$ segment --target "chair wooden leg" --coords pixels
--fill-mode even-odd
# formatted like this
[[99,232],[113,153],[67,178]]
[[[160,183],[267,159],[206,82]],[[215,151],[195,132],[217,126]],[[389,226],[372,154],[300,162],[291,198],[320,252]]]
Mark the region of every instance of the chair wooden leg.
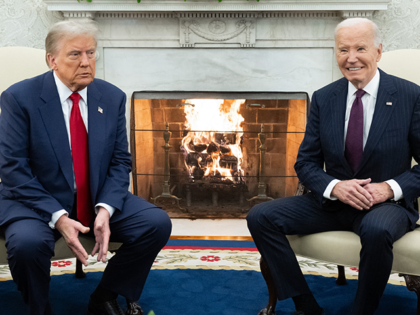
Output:
[[86,277],[86,273],[83,270],[83,266],[82,262],[78,259],[76,259],[76,269],[75,276],[77,279],[81,279]]
[[399,276],[403,276],[405,280],[407,288],[409,291],[413,291],[416,293],[417,297],[417,310],[416,315],[420,315],[420,277],[418,276],[407,275],[403,274],[399,274]]
[[336,280],[336,284],[339,285],[346,285],[347,283],[346,279],[344,266],[342,266],[338,265],[338,278]]
[[258,315],[275,315],[275,310],[277,302],[277,295],[276,290],[273,279],[267,264],[266,263],[263,259],[263,257],[261,257],[260,262],[260,268],[263,276],[266,282],[269,294],[269,299],[268,304],[265,308],[260,311]]

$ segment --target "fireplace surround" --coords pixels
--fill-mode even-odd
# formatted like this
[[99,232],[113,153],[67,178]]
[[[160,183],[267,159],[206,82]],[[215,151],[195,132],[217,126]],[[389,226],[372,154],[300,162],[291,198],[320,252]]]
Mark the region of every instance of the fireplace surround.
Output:
[[[186,210],[187,188],[185,184],[175,184],[182,179],[188,181],[188,176],[175,177],[175,173],[185,167],[185,159],[178,143],[184,130],[183,122],[170,120],[169,112],[180,113],[170,104],[161,108],[154,107],[145,101],[154,98],[139,95],[136,91],[144,91],[168,93],[175,91],[231,93],[277,93],[290,94],[300,92],[300,100],[305,99],[305,111],[307,106],[306,96],[341,77],[334,55],[334,29],[339,22],[348,17],[371,17],[375,10],[386,10],[390,0],[329,0],[325,1],[307,0],[262,0],[258,1],[226,0],[220,3],[216,0],[142,0],[140,4],[133,0],[94,0],[90,3],[73,0],[42,0],[48,4],[48,10],[59,11],[68,19],[90,18],[97,21],[100,31],[98,42],[96,76],[120,87],[127,95],[127,129],[130,129],[130,107],[131,103],[131,120],[137,124],[133,128],[151,131],[134,131],[138,141],[140,137],[148,143],[146,158],[137,154],[135,143],[131,140],[132,151],[135,155],[136,178],[133,182],[133,191],[148,198],[155,198],[163,192],[165,158],[164,135],[167,121],[171,134],[168,143],[169,176],[168,193],[183,198],[180,206]],[[291,166],[294,162],[292,151],[286,147],[291,137],[298,137],[301,133],[278,133],[278,142],[284,144],[281,152],[285,157],[284,173],[275,176],[296,176]],[[262,122],[245,122],[255,129],[243,131],[244,145],[248,152],[251,144],[255,150],[254,162],[261,159],[258,150]],[[245,199],[259,195],[259,168],[254,166],[246,183]],[[266,193],[274,198],[291,194],[291,186],[284,183],[274,183],[274,175],[267,183]],[[267,148],[265,164],[271,163],[273,153],[270,146],[273,140],[272,122],[264,122]],[[294,101],[294,96],[286,100],[281,98],[275,102],[283,104],[282,111],[289,112]],[[240,108],[246,120],[250,118],[246,111],[261,111],[262,115],[271,108],[247,109],[245,104]],[[277,114],[269,118],[277,120],[279,125],[289,120],[291,116]],[[223,196],[207,198],[213,206],[215,198],[219,207],[223,206]],[[150,116],[149,122],[137,122],[138,112]],[[179,103],[185,102],[190,96],[185,95],[169,98]],[[138,181],[150,183],[159,179],[159,183],[145,185],[144,191],[139,191]],[[240,204],[241,191],[234,191],[235,198]],[[301,114],[300,126],[305,123],[306,112]],[[164,198],[158,201],[172,205],[172,200]],[[192,204],[195,196],[200,196],[199,192],[191,192]],[[158,174],[153,180],[149,174]],[[157,99],[165,99],[162,93]],[[268,175],[272,169],[267,168]]]

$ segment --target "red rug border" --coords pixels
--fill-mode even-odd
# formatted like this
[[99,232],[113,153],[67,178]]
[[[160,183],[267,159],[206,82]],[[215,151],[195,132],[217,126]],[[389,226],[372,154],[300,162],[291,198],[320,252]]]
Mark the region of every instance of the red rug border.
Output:
[[247,247],[215,247],[197,246],[165,246],[162,250],[169,249],[175,250],[178,249],[197,250],[217,250],[236,251],[258,251],[258,249],[257,248]]

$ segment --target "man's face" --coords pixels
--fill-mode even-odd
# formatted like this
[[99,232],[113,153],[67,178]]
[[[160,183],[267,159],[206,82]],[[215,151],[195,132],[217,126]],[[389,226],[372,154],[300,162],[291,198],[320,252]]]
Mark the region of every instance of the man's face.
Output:
[[374,32],[372,26],[367,23],[360,24],[348,27],[343,27],[338,30],[335,38],[336,54],[337,63],[343,75],[358,89],[363,89],[375,75],[377,70],[377,63],[381,59],[382,51],[382,43],[376,48],[374,44]]
[[59,42],[59,48],[56,54],[48,54],[47,57],[50,66],[55,72],[58,77],[68,88],[74,92],[80,91],[90,84],[94,78],[95,74],[95,68],[96,62],[95,58],[96,44],[94,38],[84,35],[80,35],[72,38],[66,37]]

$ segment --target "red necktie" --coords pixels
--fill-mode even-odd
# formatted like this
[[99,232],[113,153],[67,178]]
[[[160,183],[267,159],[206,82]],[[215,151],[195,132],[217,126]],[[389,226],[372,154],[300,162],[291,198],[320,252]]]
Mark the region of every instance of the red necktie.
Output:
[[71,150],[72,148],[73,164],[76,184],[77,192],[77,219],[84,225],[88,227],[93,217],[93,208],[91,200],[90,191],[89,168],[89,163],[88,140],[86,128],[81,115],[79,105],[79,101],[81,97],[79,93],[73,93],[70,97],[73,103],[70,118]]
[[363,155],[363,129],[364,125],[363,112],[363,104],[361,98],[366,93],[363,89],[356,90],[356,98],[353,103],[352,106],[349,119],[347,132],[345,144],[345,156],[349,164],[355,173],[359,165]]

